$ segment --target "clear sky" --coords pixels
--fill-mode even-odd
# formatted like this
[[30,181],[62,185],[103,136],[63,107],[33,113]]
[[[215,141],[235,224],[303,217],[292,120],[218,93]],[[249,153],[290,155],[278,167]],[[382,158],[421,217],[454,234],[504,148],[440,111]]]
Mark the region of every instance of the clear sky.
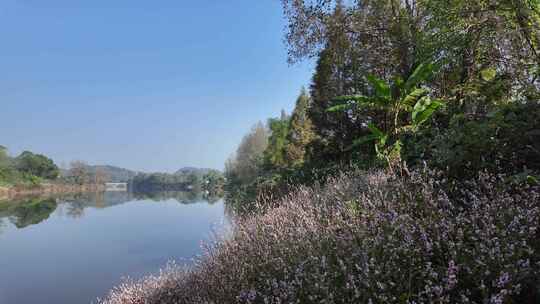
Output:
[[280,109],[291,110],[301,87],[309,85],[312,72],[312,63],[290,66],[286,63],[286,50],[283,40],[284,21],[279,0],[198,0],[194,1],[162,0],[158,1],[112,0],[75,1],[70,0],[1,0],[0,6],[0,144],[8,147],[13,156],[26,149],[48,155],[59,164],[78,159],[94,164],[108,164],[144,171],[173,171],[184,166],[223,168],[224,161],[236,148],[242,137],[255,122],[279,115]]

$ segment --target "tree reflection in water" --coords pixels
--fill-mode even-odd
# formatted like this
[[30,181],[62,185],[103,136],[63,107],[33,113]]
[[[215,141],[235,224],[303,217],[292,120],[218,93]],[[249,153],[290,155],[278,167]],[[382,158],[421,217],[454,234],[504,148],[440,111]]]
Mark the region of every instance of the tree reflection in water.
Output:
[[222,198],[218,196],[211,196],[206,193],[198,191],[181,192],[175,191],[168,192],[139,193],[123,192],[107,192],[70,194],[54,197],[36,197],[16,200],[4,201],[0,201],[0,234],[5,227],[9,221],[16,227],[20,229],[45,221],[57,208],[59,213],[74,219],[80,218],[85,215],[85,209],[90,208],[102,209],[134,201],[150,200],[156,202],[175,200],[181,204],[207,203],[214,204]]
[[48,218],[51,213],[55,211],[58,205],[54,198],[40,199],[42,198],[31,198],[26,200],[11,202],[4,202],[0,203],[0,218],[6,218],[19,229],[39,223]]

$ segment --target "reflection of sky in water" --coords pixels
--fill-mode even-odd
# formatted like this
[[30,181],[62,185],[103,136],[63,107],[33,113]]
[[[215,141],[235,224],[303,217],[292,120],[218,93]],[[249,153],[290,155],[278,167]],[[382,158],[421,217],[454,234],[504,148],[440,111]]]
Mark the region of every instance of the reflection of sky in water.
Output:
[[0,203],[0,304],[53,303],[88,303],[108,290],[124,276],[136,277],[156,271],[171,259],[189,263],[189,259],[200,253],[200,242],[210,239],[213,231],[219,231],[225,220],[223,202],[219,201],[211,204],[200,198],[190,198],[181,193],[155,195],[150,198],[120,192],[86,196],[77,196],[50,200],[41,205],[40,200],[8,203]]

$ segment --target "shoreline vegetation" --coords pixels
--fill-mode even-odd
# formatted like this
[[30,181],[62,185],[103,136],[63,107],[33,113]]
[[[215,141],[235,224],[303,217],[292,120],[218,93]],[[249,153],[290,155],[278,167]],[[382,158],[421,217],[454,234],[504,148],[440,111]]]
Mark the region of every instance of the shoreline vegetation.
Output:
[[72,162],[70,170],[61,170],[51,159],[44,155],[26,151],[15,157],[10,156],[6,147],[0,145],[0,199],[7,199],[25,196],[48,195],[52,194],[71,193],[95,191],[101,191],[105,190],[105,175],[101,172],[95,172],[91,176],[87,171],[83,162],[76,161]]
[[143,173],[106,165],[91,166],[82,161],[72,161],[68,168],[59,168],[52,159],[44,155],[26,151],[15,157],[9,155],[6,147],[0,145],[0,199],[6,199],[15,197],[84,192],[97,192],[106,190],[106,183],[110,182],[117,183],[127,183],[130,191],[139,192],[184,191],[205,192],[208,197],[216,198],[223,195],[223,188],[225,181],[223,174],[219,170],[188,167],[182,168],[173,174],[165,173]]
[[44,196],[58,194],[65,194],[89,192],[100,192],[105,191],[105,185],[103,184],[95,185],[97,184],[75,185],[65,184],[45,183],[44,183],[30,187],[18,186],[12,186],[8,187],[4,186],[0,186],[0,200],[17,199],[24,197],[37,196]]
[[9,199],[41,195],[45,196],[49,195],[60,194],[90,192],[105,191],[105,183],[110,179],[104,171],[98,168],[91,171],[89,166],[81,161],[73,161],[70,165],[70,169],[62,169],[57,166],[52,159],[44,155],[26,151],[15,157],[10,156],[6,147],[0,145],[0,199]]
[[226,163],[227,206],[238,214],[230,234],[204,246],[202,255],[189,267],[170,266],[157,275],[119,285],[102,300],[101,304],[243,303],[247,304],[296,303],[520,303],[531,304],[540,303],[540,40],[540,4],[536,1],[414,1],[303,1],[281,0],[287,22],[285,36],[290,63],[315,58],[315,69],[309,89],[302,89],[292,112],[256,124],[242,140],[235,153]]

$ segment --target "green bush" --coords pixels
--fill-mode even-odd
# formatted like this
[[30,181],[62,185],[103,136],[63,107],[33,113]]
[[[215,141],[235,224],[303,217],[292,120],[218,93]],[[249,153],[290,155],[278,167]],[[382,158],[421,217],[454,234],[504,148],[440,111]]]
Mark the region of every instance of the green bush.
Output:
[[469,178],[475,176],[481,171],[486,171],[510,174],[519,174],[525,172],[540,172],[540,103],[530,103],[524,104],[511,103],[499,106],[485,117],[473,119],[464,114],[456,114],[450,119],[448,128],[424,130],[422,136],[412,137],[407,140],[404,148],[409,164],[417,165],[424,160],[433,166],[445,171],[451,178]]
[[59,169],[50,158],[40,154],[35,154],[28,151],[23,151],[15,160],[16,168],[23,173],[47,179],[55,179],[59,177],[60,173]]

